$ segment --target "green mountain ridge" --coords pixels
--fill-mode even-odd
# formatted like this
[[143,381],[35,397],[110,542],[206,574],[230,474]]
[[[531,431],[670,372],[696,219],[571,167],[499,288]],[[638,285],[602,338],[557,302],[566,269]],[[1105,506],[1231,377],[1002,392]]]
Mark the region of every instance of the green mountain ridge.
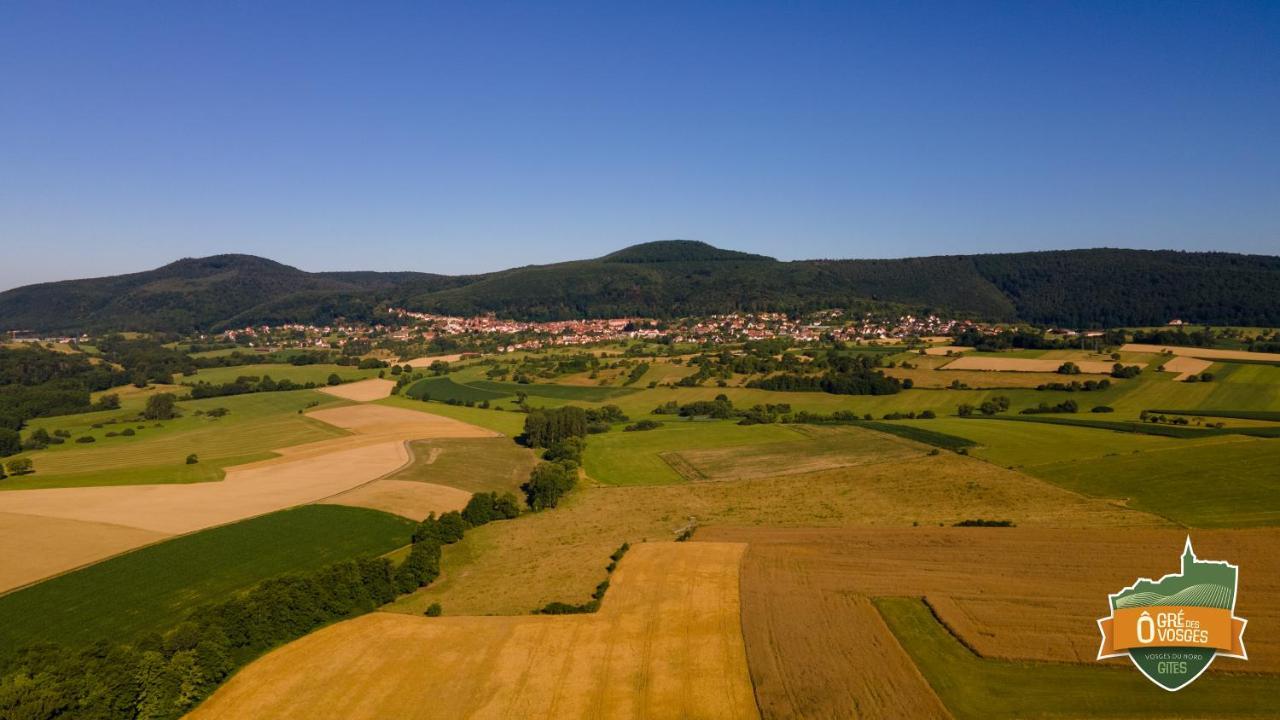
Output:
[[1102,249],[862,260],[825,259],[789,261],[718,248],[698,241],[668,240],[631,246],[594,259],[521,267],[478,275],[454,276],[415,272],[308,272],[252,255],[223,255],[178,261],[150,271],[108,277],[37,284],[0,293],[0,330],[27,330],[45,333],[116,330],[211,331],[250,324],[375,319],[379,310],[392,305],[418,311],[465,315],[490,312],[517,319],[544,320],[635,315],[664,318],[738,311],[806,311],[827,308],[935,312],[995,321],[1017,320],[1074,327],[1164,324],[1175,317],[1193,323],[1280,326],[1280,257],[1228,253]]

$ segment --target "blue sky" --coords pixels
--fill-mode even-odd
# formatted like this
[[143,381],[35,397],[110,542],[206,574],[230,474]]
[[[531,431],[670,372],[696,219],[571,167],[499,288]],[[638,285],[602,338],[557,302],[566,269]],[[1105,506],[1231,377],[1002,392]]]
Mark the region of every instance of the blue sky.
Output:
[[184,256],[250,252],[308,269],[407,269],[455,274],[599,255],[627,244],[688,237],[783,258],[879,257],[1099,246],[1280,252],[1280,2],[647,3],[12,2],[0,2],[0,286],[147,269]]

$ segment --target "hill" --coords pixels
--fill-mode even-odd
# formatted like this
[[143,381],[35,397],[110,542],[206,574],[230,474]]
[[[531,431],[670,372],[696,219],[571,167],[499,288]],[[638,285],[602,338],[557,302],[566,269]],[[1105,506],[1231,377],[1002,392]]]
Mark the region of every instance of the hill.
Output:
[[250,255],[227,255],[181,260],[151,271],[111,277],[38,284],[0,293],[0,329],[22,329],[48,333],[123,329],[189,331],[268,323],[374,319],[379,308],[392,305],[423,311],[465,315],[488,312],[519,319],[540,320],[632,315],[671,317],[748,310],[804,311],[825,308],[930,310],[990,320],[1015,320],[1075,327],[1163,324],[1176,317],[1192,323],[1280,326],[1280,257],[1218,253],[1100,249],[877,260],[817,260],[783,261],[682,239],[634,245],[596,259],[521,267],[481,275],[451,276],[412,272],[308,272]]

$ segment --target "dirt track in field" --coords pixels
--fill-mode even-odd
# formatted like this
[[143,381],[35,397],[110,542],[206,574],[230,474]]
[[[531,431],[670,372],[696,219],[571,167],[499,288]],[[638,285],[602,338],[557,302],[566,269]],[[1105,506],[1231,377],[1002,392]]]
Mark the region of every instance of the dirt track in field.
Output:
[[[404,409],[374,405],[357,405],[311,412],[308,416],[352,431],[352,435],[281,449],[277,458],[229,468],[222,482],[65,488],[8,491],[0,495],[0,514],[16,514],[50,519],[47,525],[24,519],[24,530],[16,536],[0,527],[0,558],[31,548],[42,548],[42,555],[23,563],[25,570],[13,573],[14,579],[29,582],[154,541],[164,536],[186,533],[324,499],[352,490],[401,468],[412,459],[405,442],[411,439],[474,437],[495,437],[497,433],[452,419]],[[421,492],[401,497],[406,501],[396,512],[417,512],[424,502]],[[110,531],[66,524],[71,521],[122,528]],[[0,592],[23,583],[0,584]],[[391,499],[383,492],[382,500],[391,504]]]
[[367,402],[388,397],[395,386],[394,381],[383,379],[373,378],[365,380],[328,387],[320,388],[320,392],[336,397],[359,402]]
[[[958,358],[939,369],[953,371],[959,370],[1009,372],[1037,372],[1054,373],[1067,360],[1000,357],[986,357],[978,355],[968,355]],[[1115,363],[1110,361],[1071,360],[1084,374],[1110,374]],[[1145,363],[1129,363],[1144,367]]]
[[620,564],[600,612],[589,615],[426,618],[378,612],[332,626],[276,650],[243,669],[190,716],[194,720],[217,718],[343,718],[348,720],[490,718],[758,718],[746,663],[739,613],[739,571],[744,545],[731,543],[636,544]]
[[[908,696],[932,695],[874,611],[857,598],[897,596],[924,597],[946,625],[981,656],[1009,659],[1093,663],[1100,643],[1095,619],[1108,614],[1107,596],[1141,578],[1177,572],[1186,531],[1139,529],[1076,530],[1013,528],[744,529],[708,527],[699,531],[697,541],[749,543],[743,570],[743,615],[748,657],[764,717],[855,716],[878,717],[929,717],[929,707],[903,708]],[[1191,531],[1200,558],[1228,560],[1241,566],[1237,614],[1250,620],[1245,639],[1250,661],[1236,664],[1224,660],[1217,670],[1280,673],[1280,529]]]

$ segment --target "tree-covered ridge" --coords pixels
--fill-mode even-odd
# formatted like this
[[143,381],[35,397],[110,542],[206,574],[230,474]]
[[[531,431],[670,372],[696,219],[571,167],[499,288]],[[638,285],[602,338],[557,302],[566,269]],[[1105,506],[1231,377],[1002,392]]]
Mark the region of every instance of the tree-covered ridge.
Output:
[[1215,253],[1103,249],[876,260],[810,260],[785,262],[690,241],[664,241],[633,246],[597,259],[521,267],[480,275],[451,277],[421,273],[307,272],[252,256],[229,255],[183,260],[146,273],[27,286],[0,293],[0,329],[58,332],[129,330],[189,331],[292,322],[327,324],[341,318],[371,322],[388,306],[457,315],[489,313],[526,321],[629,316],[668,318],[745,311],[803,312],[834,307],[852,311],[933,312],[992,321],[1022,321],[1082,328],[1163,324],[1175,318],[1198,324],[1277,326],[1280,322],[1280,257]]

